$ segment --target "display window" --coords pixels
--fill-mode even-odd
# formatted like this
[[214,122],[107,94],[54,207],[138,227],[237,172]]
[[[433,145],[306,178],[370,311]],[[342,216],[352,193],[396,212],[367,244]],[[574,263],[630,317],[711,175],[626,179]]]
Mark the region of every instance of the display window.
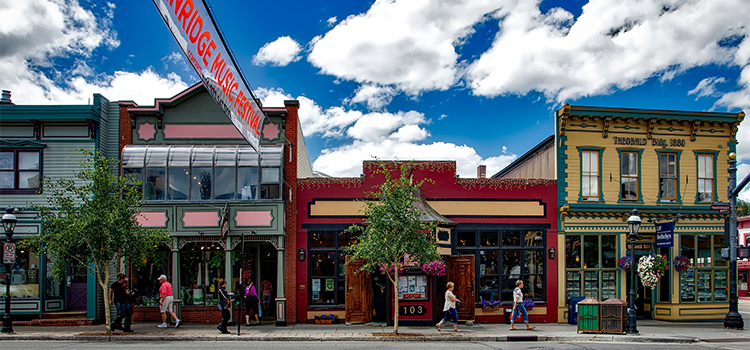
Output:
[[225,278],[225,252],[218,244],[208,243],[188,243],[180,253],[180,260],[181,294],[184,305],[209,306],[218,305],[219,300],[218,296],[219,282]]
[[457,243],[457,251],[462,255],[474,254],[476,263],[476,303],[486,300],[500,300],[507,303],[512,303],[512,294],[518,279],[523,280],[525,284],[524,291],[525,297],[540,301],[544,299],[545,284],[544,273],[545,269],[544,242],[544,230],[485,230],[475,231],[463,230],[459,228],[456,235]]
[[399,276],[398,287],[398,298],[403,301],[420,300],[429,300],[428,276],[421,274],[413,274],[406,273],[405,275]]
[[[7,288],[6,285],[9,277],[11,282],[10,289],[10,296],[14,299],[38,299],[39,295],[40,263],[38,255],[31,253],[27,250],[17,250],[14,264],[4,264],[0,265],[0,276],[5,276],[0,279],[0,297],[5,297]],[[8,266],[11,267],[10,271],[7,270]]]
[[353,243],[348,233],[341,233],[341,231],[329,231],[317,230],[309,232],[310,252],[309,264],[310,287],[309,302],[313,305],[344,305],[346,292],[346,257],[343,249]]
[[135,304],[141,306],[158,306],[159,292],[160,283],[157,278],[162,275],[170,275],[171,267],[170,250],[161,246],[148,257],[144,266],[137,270],[131,272],[129,276],[132,291],[135,297]]
[[617,235],[566,235],[565,242],[566,249],[565,253],[566,269],[565,277],[566,299],[576,296],[591,297],[604,300],[617,297]]
[[727,261],[720,258],[720,251],[724,244],[724,234],[706,235],[680,234],[680,254],[688,258],[692,267],[680,273],[680,302],[726,302],[728,298],[728,270]]

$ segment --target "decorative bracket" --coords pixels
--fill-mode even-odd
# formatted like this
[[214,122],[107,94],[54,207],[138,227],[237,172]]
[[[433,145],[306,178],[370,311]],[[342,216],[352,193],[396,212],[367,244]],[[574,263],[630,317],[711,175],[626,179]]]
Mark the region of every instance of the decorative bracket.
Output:
[[691,141],[695,141],[696,140],[696,136],[700,125],[700,122],[698,121],[693,121],[691,125]]
[[648,120],[647,131],[647,139],[652,139],[652,134],[654,129],[656,125],[656,120],[654,119],[650,119]]
[[89,129],[89,135],[92,140],[95,140],[96,138],[97,128],[98,124],[96,121],[92,120],[87,120],[88,125]]
[[602,136],[603,138],[607,138],[608,136],[608,130],[610,126],[610,123],[612,119],[612,117],[605,117],[603,121],[603,127]]
[[36,140],[40,140],[41,138],[41,122],[38,120],[32,119],[31,122],[33,126],[34,137]]

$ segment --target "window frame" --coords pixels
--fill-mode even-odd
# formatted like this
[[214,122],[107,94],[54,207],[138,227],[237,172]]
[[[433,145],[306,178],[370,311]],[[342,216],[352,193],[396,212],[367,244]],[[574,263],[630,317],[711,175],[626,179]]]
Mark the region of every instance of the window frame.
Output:
[[[603,240],[604,236],[610,236],[614,239],[615,245],[614,249],[615,259],[617,259],[618,252],[620,251],[620,244],[619,235],[615,234],[566,234],[564,239],[566,247],[565,254],[566,264],[565,271],[564,289],[565,301],[572,296],[584,296],[587,289],[585,286],[586,278],[585,280],[586,272],[597,272],[597,299],[603,300],[604,273],[614,273],[614,297],[620,297],[619,272],[617,265],[617,260],[615,260],[615,266],[611,267],[603,267]],[[568,245],[568,237],[577,236],[581,245],[578,249],[579,257],[579,267],[569,268],[567,263]],[[587,267],[586,262],[587,261],[585,243],[587,237],[597,237],[597,259],[598,263],[597,267]],[[578,273],[578,278],[577,282],[579,286],[577,294],[572,294],[568,289],[569,282],[576,282],[568,277],[569,275]]]
[[[346,269],[345,264],[339,264],[339,258],[343,253],[345,246],[341,246],[341,233],[347,229],[350,225],[316,225],[308,227],[302,227],[307,229],[307,247],[308,251],[307,278],[307,282],[309,286],[307,293],[307,302],[309,307],[316,308],[344,308],[346,300],[339,300],[339,291],[343,288],[346,293]],[[334,303],[322,302],[313,302],[312,297],[312,279],[317,278],[324,280],[328,278],[334,278]],[[333,276],[321,275],[313,275],[313,266],[309,261],[312,257],[314,253],[329,253],[334,252],[334,267]],[[316,233],[329,233],[334,235],[333,247],[312,247],[312,236]],[[343,276],[339,269],[344,268]],[[324,282],[321,282],[321,288],[324,288]]]
[[[579,155],[579,183],[580,181],[579,190],[579,195],[578,202],[604,202],[604,197],[602,191],[602,158],[605,148],[595,147],[578,147]],[[589,195],[584,195],[584,189],[583,187],[584,177],[593,177],[590,175],[584,175],[583,164],[584,166],[584,155],[587,153],[593,153],[597,152],[596,161],[597,159],[596,177],[597,195],[595,196],[590,195],[590,188],[589,191]],[[589,184],[592,182],[589,178]]]
[[[481,276],[498,277],[498,286],[496,292],[503,305],[511,305],[513,301],[503,301],[503,282],[508,274],[504,272],[503,257],[503,252],[516,251],[520,253],[520,266],[526,266],[526,251],[541,252],[542,260],[542,271],[537,273],[527,273],[525,269],[521,269],[519,278],[526,283],[529,276],[539,276],[542,282],[541,297],[529,298],[539,303],[545,303],[548,296],[546,275],[548,270],[547,255],[547,241],[546,236],[549,226],[531,225],[521,227],[517,224],[512,227],[489,227],[485,226],[479,227],[469,224],[457,226],[454,235],[456,242],[454,242],[455,252],[462,255],[473,255],[475,263],[475,301],[475,307],[481,307]],[[541,231],[542,243],[538,246],[528,246],[521,237],[519,245],[503,245],[503,233],[512,231],[523,233]],[[480,274],[480,264],[482,252],[497,252],[497,274]],[[487,246],[481,245],[482,235],[491,232],[499,236],[497,245]],[[458,246],[458,235],[473,233],[475,245],[471,246]],[[515,280],[513,278],[511,292],[515,287]]]
[[[657,155],[658,169],[658,203],[674,203],[678,204],[682,203],[682,200],[680,190],[680,161],[682,150],[665,149],[663,150],[656,150]],[[672,153],[675,157],[675,174],[673,179],[675,184],[675,188],[674,190],[675,194],[675,198],[666,198],[662,196],[662,188],[661,157],[663,155],[668,155]]]
[[[717,201],[717,190],[716,186],[717,174],[717,164],[718,152],[701,150],[694,151],[696,158],[696,190],[695,203],[709,203]],[[710,179],[708,178],[700,178],[701,173],[700,168],[701,161],[700,159],[702,156],[711,157],[712,165],[712,172],[713,176],[710,178],[711,182],[711,194],[710,199],[706,200],[700,200],[699,183],[703,180]]]
[[[619,188],[618,203],[626,202],[629,203],[643,203],[642,188],[642,183],[640,180],[643,149],[625,148],[619,148],[617,149],[620,162],[619,161],[620,175],[620,183]],[[622,167],[622,158],[624,154],[637,154],[636,159],[637,165],[636,176],[628,175],[627,178],[632,178],[633,176],[636,180],[637,194],[637,198],[633,199],[627,198],[623,198],[622,183],[623,176]]]
[[[43,148],[31,147],[27,148],[0,148],[1,152],[14,152],[13,169],[14,179],[13,188],[0,189],[0,194],[41,194],[43,191],[43,187],[42,182],[44,177],[43,166]],[[19,170],[19,152],[36,152],[39,156],[39,186],[35,188],[26,188],[20,189],[19,184],[20,178],[18,173],[27,172],[32,172],[28,170]]]
[[[678,283],[679,289],[678,302],[681,304],[696,304],[715,303],[719,302],[724,303],[729,302],[728,282],[729,274],[729,264],[722,266],[718,265],[714,262],[722,260],[720,256],[720,249],[724,244],[717,244],[717,238],[724,238],[723,233],[701,233],[699,234],[680,234],[679,249],[680,255],[683,255],[691,259],[691,267],[685,271],[679,272],[679,279]],[[710,266],[697,266],[697,261],[699,254],[699,236],[709,236],[711,260]],[[700,296],[698,278],[700,272],[710,272],[710,300],[700,301]],[[727,290],[724,300],[715,301],[716,293],[716,272],[724,272],[725,284]],[[683,279],[687,278],[688,273],[692,273],[692,278],[693,300],[689,300],[683,301],[683,294],[685,289],[683,285]],[[692,246],[693,256],[687,256],[683,251],[682,236],[693,236],[693,241]],[[691,283],[689,281],[684,283]]]

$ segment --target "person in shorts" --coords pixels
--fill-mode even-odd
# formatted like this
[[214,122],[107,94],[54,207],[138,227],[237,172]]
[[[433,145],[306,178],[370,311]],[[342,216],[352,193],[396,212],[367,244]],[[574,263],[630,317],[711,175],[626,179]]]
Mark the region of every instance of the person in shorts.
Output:
[[181,324],[181,320],[177,318],[176,314],[173,310],[173,303],[174,301],[172,287],[171,283],[167,282],[167,278],[165,275],[161,275],[158,280],[161,284],[159,289],[160,299],[159,304],[163,323],[158,326],[160,328],[168,328],[167,319],[167,313],[169,313],[175,321],[175,328],[178,328]]

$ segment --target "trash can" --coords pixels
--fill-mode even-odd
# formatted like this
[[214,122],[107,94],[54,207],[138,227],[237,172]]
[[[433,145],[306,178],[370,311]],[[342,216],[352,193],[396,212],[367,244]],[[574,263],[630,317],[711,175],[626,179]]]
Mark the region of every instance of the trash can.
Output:
[[505,318],[505,322],[506,324],[510,324],[512,313],[512,307],[505,307],[505,311],[504,314]]
[[600,307],[601,302],[595,298],[587,298],[577,303],[578,309],[578,322],[577,333],[584,332],[592,332],[599,333]]
[[568,299],[568,308],[569,306],[568,315],[568,323],[572,325],[577,325],[578,313],[577,303],[585,299],[584,297],[576,296],[575,296]]
[[626,330],[628,321],[627,308],[627,304],[624,300],[617,298],[610,298],[600,304],[600,333],[624,334]]

